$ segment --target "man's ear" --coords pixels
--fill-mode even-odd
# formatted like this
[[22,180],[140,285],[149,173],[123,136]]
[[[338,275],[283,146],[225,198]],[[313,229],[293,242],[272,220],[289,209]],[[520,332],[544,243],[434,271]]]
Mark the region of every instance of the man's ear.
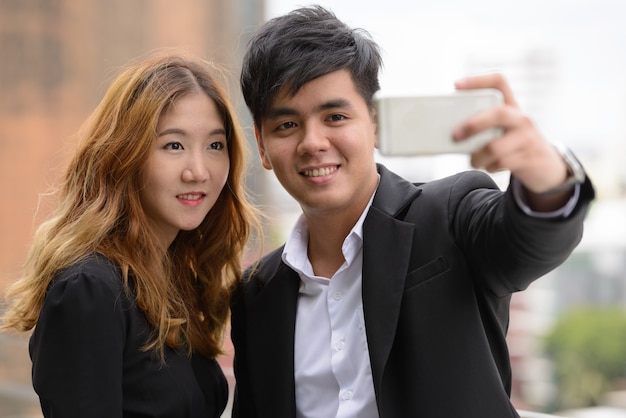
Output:
[[271,164],[267,156],[263,142],[261,133],[258,127],[255,122],[254,127],[254,132],[259,153],[263,167],[268,170],[272,170]]
[[375,148],[378,148],[378,130],[377,115],[377,111],[375,107],[371,105],[370,111],[370,115],[374,131],[375,141]]

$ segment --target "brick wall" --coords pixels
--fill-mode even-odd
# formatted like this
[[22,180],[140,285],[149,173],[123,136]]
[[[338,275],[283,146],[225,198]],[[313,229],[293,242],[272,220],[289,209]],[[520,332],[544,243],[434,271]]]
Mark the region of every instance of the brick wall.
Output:
[[[59,176],[73,146],[75,133],[101,97],[117,69],[131,60],[158,48],[177,48],[195,53],[221,64],[234,75],[238,74],[238,65],[251,28],[262,20],[263,0],[182,0],[174,4],[168,0],[133,1],[121,0],[83,0],[34,1],[0,1],[0,197],[0,295],[4,295],[6,287],[18,277],[36,227],[49,213],[51,200],[40,201],[40,194],[49,191]],[[40,417],[37,401],[30,383],[30,362],[27,351],[27,335],[6,334],[0,334],[0,417]],[[220,359],[232,386],[232,355]],[[229,89],[235,94],[239,91],[234,85]],[[0,297],[0,311],[4,300]]]

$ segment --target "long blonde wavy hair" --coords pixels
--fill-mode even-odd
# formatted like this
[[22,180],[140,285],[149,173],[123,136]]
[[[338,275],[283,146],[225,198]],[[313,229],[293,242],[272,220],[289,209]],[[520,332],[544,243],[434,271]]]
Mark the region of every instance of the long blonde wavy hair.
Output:
[[[217,82],[217,75],[225,75],[216,66],[193,57],[160,53],[141,60],[130,66],[114,80],[100,103],[81,129],[77,148],[58,190],[58,206],[52,217],[39,227],[26,260],[23,276],[11,286],[7,294],[9,305],[4,315],[2,328],[28,331],[36,325],[48,288],[56,273],[96,252],[105,255],[122,269],[125,287],[129,292],[131,281],[137,304],[154,327],[154,335],[144,348],[157,350],[162,359],[165,345],[193,350],[211,358],[221,354],[224,332],[228,320],[230,296],[241,274],[242,255],[252,231],[259,228],[258,212],[247,200],[244,178],[248,149],[244,135],[225,91]],[[187,93],[202,91],[216,104],[226,129],[230,167],[227,182],[215,204],[197,229],[179,232],[165,255],[159,246],[154,227],[145,214],[140,201],[141,174],[155,138],[159,116],[175,101]]]

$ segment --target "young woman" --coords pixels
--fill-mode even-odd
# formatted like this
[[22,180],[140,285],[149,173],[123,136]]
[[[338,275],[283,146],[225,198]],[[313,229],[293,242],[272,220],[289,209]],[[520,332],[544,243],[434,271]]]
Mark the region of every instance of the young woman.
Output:
[[247,202],[243,185],[245,140],[227,96],[216,80],[217,69],[199,59],[160,54],[136,63],[119,75],[81,131],[79,144],[58,191],[58,207],[52,217],[39,227],[26,262],[24,276],[11,287],[2,327],[26,331],[34,328],[30,343],[33,383],[46,417],[220,417],[228,400],[227,380],[215,359],[221,352],[222,340],[229,313],[229,298],[241,272],[241,256],[251,231],[259,225],[254,208]]

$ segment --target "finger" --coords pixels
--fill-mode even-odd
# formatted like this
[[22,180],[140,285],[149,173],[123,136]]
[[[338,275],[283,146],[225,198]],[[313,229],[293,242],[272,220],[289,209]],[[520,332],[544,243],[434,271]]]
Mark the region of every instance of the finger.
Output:
[[507,170],[511,170],[511,166],[515,161],[519,160],[519,156],[516,153],[500,155],[496,155],[484,150],[475,151],[471,156],[471,161],[472,167],[479,169],[483,169],[491,173]]
[[459,90],[479,89],[486,88],[494,88],[500,90],[503,95],[504,103],[513,106],[518,107],[517,101],[515,99],[511,89],[508,83],[502,74],[496,73],[488,73],[490,74],[479,75],[465,78],[455,81],[455,87]]
[[510,130],[523,129],[530,129],[534,128],[532,121],[525,115],[520,112],[518,108],[504,105],[480,112],[466,120],[456,127],[453,133],[453,138],[458,141],[468,138],[476,134],[492,128],[502,128],[505,133]]
[[[503,169],[501,156],[492,152],[487,146],[486,146],[471,154],[470,162],[473,167],[479,169],[484,169],[491,172],[496,171]],[[491,141],[493,142],[500,142],[501,138]]]
[[523,133],[518,131],[512,131],[490,142],[472,154],[471,159],[472,165],[477,168],[483,168],[490,172],[509,170],[517,164],[516,161],[522,160],[526,140]]

